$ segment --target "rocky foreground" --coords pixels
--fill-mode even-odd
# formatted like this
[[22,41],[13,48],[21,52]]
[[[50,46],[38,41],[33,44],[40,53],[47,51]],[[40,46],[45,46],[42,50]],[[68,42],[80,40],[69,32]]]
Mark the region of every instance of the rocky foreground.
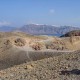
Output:
[[0,80],[80,80],[80,51],[76,51],[76,52],[62,54],[58,56],[55,56],[53,57],[40,60],[28,62],[26,62],[22,64],[13,66],[13,67],[6,69],[0,71]]
[[62,38],[50,36],[35,36],[27,34],[20,32],[0,32],[0,80],[80,80],[80,51],[77,50],[80,50],[80,36],[62,37]]

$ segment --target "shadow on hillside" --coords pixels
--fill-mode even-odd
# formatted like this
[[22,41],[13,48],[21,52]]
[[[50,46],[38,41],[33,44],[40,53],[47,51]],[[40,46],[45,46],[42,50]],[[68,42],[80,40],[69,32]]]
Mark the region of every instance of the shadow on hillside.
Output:
[[61,71],[60,75],[70,75],[71,74],[80,75],[80,70],[78,69],[74,69],[70,71],[67,70],[63,71]]
[[14,53],[13,51],[14,55],[13,56],[11,55],[9,56],[8,54],[7,58],[5,58],[2,60],[0,60],[0,70],[6,69],[12,67],[16,66],[14,65],[19,65],[25,63],[33,61],[35,61],[47,58],[59,56],[65,53],[70,53],[68,52],[63,52],[49,51],[21,51]]

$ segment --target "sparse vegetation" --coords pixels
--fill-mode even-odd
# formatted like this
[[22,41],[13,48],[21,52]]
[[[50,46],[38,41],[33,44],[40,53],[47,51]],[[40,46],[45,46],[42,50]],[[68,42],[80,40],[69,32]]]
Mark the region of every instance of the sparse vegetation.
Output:
[[26,42],[25,40],[21,38],[17,38],[14,42],[16,46],[25,46]]

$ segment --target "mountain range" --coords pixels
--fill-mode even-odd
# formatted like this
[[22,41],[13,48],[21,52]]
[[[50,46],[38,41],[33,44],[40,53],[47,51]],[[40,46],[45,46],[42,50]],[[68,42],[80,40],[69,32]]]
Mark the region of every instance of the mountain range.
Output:
[[20,31],[32,34],[37,35],[51,35],[60,36],[70,31],[75,30],[80,30],[80,28],[79,27],[65,26],[61,26],[59,27],[52,25],[38,24],[28,24],[23,26],[18,28],[14,27],[6,26],[2,26],[0,27],[0,31],[5,32],[16,31]]

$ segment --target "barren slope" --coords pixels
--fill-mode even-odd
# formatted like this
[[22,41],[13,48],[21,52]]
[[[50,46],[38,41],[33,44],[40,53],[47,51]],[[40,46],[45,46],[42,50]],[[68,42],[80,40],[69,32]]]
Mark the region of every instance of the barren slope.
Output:
[[[78,50],[80,50],[80,36],[67,37],[61,38],[50,36],[35,36],[27,34],[20,32],[6,32],[8,33],[1,32],[0,35],[0,71],[0,76],[1,80],[54,80],[68,80],[70,79],[75,80],[79,80],[80,76],[79,77],[80,71],[80,51],[76,52],[73,51]],[[6,70],[1,70],[4,69]],[[47,59],[44,59],[45,58]],[[22,64],[23,63],[25,64]],[[12,67],[13,66],[15,67]],[[10,68],[11,67],[13,68]],[[9,69],[6,69],[7,68]]]
[[38,60],[54,56],[54,54],[55,54],[59,55],[56,53],[60,53],[59,54],[67,52],[68,54],[68,52],[72,52],[74,50],[79,50],[80,48],[80,38],[79,36],[75,37],[60,38],[56,37],[42,36],[35,36],[27,34],[20,32],[6,32],[8,33],[1,32],[0,35],[0,69],[2,69],[13,66],[14,65],[23,63],[27,61],[27,62],[30,61]]
[[0,79],[3,80],[79,80],[80,78],[80,51],[77,52],[64,54],[57,56],[53,56],[55,57],[45,59],[39,60],[32,62],[34,61],[26,63],[16,66],[16,64],[14,67],[3,70],[0,71]]

